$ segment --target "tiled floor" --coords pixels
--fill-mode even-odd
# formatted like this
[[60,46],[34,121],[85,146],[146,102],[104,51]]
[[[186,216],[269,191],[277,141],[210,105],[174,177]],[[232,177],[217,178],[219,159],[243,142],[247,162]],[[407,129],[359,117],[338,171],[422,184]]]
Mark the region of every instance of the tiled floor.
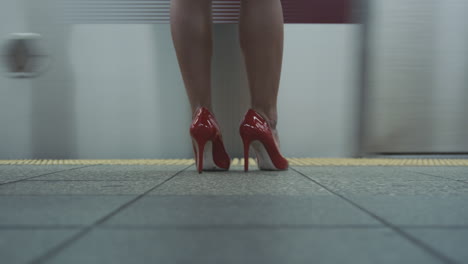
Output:
[[252,171],[244,173],[241,166],[233,166],[229,172],[210,172],[196,173],[194,165],[0,165],[0,263],[274,263],[468,263],[468,166],[293,166],[287,172]]

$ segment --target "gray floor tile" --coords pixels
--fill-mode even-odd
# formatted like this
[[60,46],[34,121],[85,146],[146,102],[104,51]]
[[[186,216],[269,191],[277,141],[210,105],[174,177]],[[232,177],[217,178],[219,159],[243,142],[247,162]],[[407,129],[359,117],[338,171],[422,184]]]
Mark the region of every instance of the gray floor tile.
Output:
[[4,226],[41,225],[47,226],[64,225],[88,225],[93,223],[97,220],[115,210],[125,203],[136,197],[134,196],[40,196],[10,196],[10,197],[0,197],[0,227]]
[[429,167],[405,167],[405,170],[423,173],[431,175],[436,176],[444,177],[456,180],[466,181],[468,184],[468,166],[460,167],[445,167],[431,166]]
[[468,229],[455,229],[451,230],[445,229],[404,229],[412,235],[441,252],[445,255],[459,263],[468,263],[468,252],[467,248],[468,242]]
[[99,166],[89,167],[81,169],[58,173],[42,177],[36,178],[38,180],[136,180],[156,180],[162,178],[167,178],[188,166],[184,165],[182,166],[176,165],[101,165]]
[[431,177],[411,172],[403,168],[407,168],[408,167],[394,166],[300,166],[294,167],[294,169],[302,172],[310,176],[319,176],[325,174],[331,176],[350,176],[373,177],[371,178],[380,177],[393,177],[404,178],[410,180],[423,180],[432,179]]
[[159,225],[168,226],[195,225],[199,226],[248,225],[318,225],[322,226],[345,225],[379,225],[379,223],[371,217],[335,196],[317,196],[313,197],[307,196],[300,197],[259,195],[255,196],[198,196],[148,196],[141,199],[112,218],[104,224],[111,225],[144,225],[155,226]]
[[[233,166],[229,172],[205,172],[198,174],[192,166],[115,215],[51,260],[52,263],[299,263],[401,263],[438,263],[436,259],[386,228],[367,214],[326,190],[322,185],[348,198],[377,215],[398,226],[437,250],[461,263],[468,263],[465,247],[468,235],[468,179],[468,167],[381,167],[331,166],[297,167],[284,172],[252,170],[244,174],[242,166]],[[93,223],[143,193],[163,182],[187,166],[129,165],[101,165],[89,167],[70,165],[2,165],[0,171],[0,263],[24,263],[53,247],[85,226]],[[53,172],[57,173],[15,183],[4,183]],[[298,173],[294,169],[315,180],[317,184]],[[73,169],[65,172],[57,172],[65,169]]]
[[204,172],[200,174],[193,170],[182,172],[171,180],[150,193],[150,195],[251,195],[262,194],[285,195],[331,195],[328,191],[308,180],[299,174],[291,170],[287,171],[263,171],[255,170],[245,173],[242,166],[233,166],[231,170],[226,172]]
[[386,229],[361,229],[337,230],[305,229],[295,230],[291,229],[251,230],[137,230],[107,230],[99,229],[92,232],[53,258],[50,263],[205,263],[282,263],[349,263],[350,259],[355,263],[441,263],[412,244]]
[[160,179],[159,181],[25,181],[3,185],[0,186],[0,196],[11,195],[118,195],[141,194],[152,188],[158,184],[164,181],[164,179]]
[[71,236],[78,231],[76,230],[0,230],[0,254],[2,263],[15,264],[26,263],[38,257],[48,250],[49,250]]
[[356,177],[373,179],[377,178],[388,179],[386,178],[399,179],[413,181],[440,180],[429,175],[425,175],[411,171],[414,169],[419,167],[391,166],[316,166],[318,167],[310,166],[300,166],[293,168],[309,176],[327,177]]
[[323,185],[340,194],[365,195],[390,195],[388,196],[400,195],[447,196],[460,195],[468,194],[468,185],[463,183],[447,179],[434,177],[404,170],[397,167],[336,167],[324,168],[327,172],[324,171],[318,172],[316,168],[308,167],[298,167],[296,169]]
[[468,195],[463,196],[445,197],[401,196],[348,196],[348,198],[394,224],[399,225],[417,225],[421,226],[428,225],[440,225],[444,226],[463,225],[468,225]]
[[70,169],[74,168],[85,167],[82,165],[2,165],[0,168],[0,184],[2,183],[14,181],[49,173],[61,171]]

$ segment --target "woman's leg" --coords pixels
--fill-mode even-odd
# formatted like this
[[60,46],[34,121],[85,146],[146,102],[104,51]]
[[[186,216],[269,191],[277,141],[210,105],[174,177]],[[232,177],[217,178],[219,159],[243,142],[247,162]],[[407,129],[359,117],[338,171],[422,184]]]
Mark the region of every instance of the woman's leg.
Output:
[[239,27],[241,47],[243,51],[250,88],[251,100],[251,107],[267,119],[272,129],[278,144],[279,144],[278,134],[276,129],[277,119],[277,98],[281,72],[283,52],[283,14],[280,0],[242,0]]
[[207,108],[212,112],[211,97],[211,68],[212,46],[212,29],[211,0],[171,0],[171,28],[172,36],[180,68],[191,107],[193,115],[197,108],[203,106]]

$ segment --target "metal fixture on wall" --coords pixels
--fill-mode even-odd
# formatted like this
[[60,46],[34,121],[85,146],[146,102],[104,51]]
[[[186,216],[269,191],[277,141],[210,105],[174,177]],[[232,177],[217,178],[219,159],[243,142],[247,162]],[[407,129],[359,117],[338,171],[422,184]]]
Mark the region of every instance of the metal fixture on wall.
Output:
[[32,78],[38,76],[49,68],[50,60],[50,56],[45,53],[41,43],[41,35],[34,33],[11,33],[2,50],[1,62],[4,67],[4,72],[8,77],[17,78]]

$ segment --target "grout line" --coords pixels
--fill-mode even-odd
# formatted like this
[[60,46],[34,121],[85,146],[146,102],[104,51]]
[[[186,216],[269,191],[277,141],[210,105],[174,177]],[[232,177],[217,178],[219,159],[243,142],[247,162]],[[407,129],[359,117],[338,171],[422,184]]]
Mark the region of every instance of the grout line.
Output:
[[398,227],[406,229],[431,229],[435,230],[440,229],[468,229],[468,225],[398,225]]
[[91,180],[93,179],[88,180],[84,180],[74,179],[70,180],[64,179],[60,179],[40,180],[27,180],[25,181],[32,182],[133,182],[152,181],[156,181],[155,178],[151,178],[153,179],[141,179],[131,180],[123,179],[103,180]]
[[115,210],[106,216],[97,221],[93,226],[95,226],[99,225],[103,223],[116,214],[132,204],[139,200],[145,196],[149,193],[171,180],[181,173],[185,171],[192,166],[194,165],[192,164],[185,168],[180,171],[176,172],[176,173],[157,185],[146,191],[134,199],[128,202]]
[[19,193],[13,194],[8,194],[0,193],[0,197],[26,197],[24,196],[31,197],[52,197],[50,196],[57,197],[110,197],[108,196],[117,197],[126,197],[130,196],[134,197],[134,196],[138,195],[134,193],[120,194],[91,194],[82,194],[78,193],[72,194],[63,193],[55,194],[46,194],[48,193],[42,194],[35,193],[31,194],[17,194]]
[[0,186],[10,184],[19,182],[24,181],[28,181],[28,180],[36,178],[53,174],[78,169],[95,166],[100,166],[98,165],[87,165],[89,166],[78,167],[64,170],[51,172],[49,173],[39,175],[26,178],[25,178],[18,180],[11,181],[3,183],[0,183]]
[[[196,230],[225,229],[231,229],[376,229],[383,228],[387,229],[387,227],[380,224],[366,224],[362,225],[358,224],[339,224],[331,225],[309,224],[217,224],[213,225],[197,224],[179,224],[142,225],[120,224],[114,224],[110,225],[101,225],[94,228],[101,229],[124,230],[177,230],[181,229]],[[38,230],[73,229],[79,229],[86,228],[86,225],[0,225],[0,230]],[[468,226],[464,227],[452,227],[455,228],[468,228]],[[413,228],[411,225],[407,228]]]
[[423,242],[404,231],[397,226],[377,215],[348,198],[336,192],[324,185],[305,174],[293,168],[290,168],[300,174],[306,178],[337,196],[350,204],[360,210],[367,214],[401,236],[407,240],[425,251],[432,256],[444,262],[444,263],[455,264],[456,262],[431,247],[427,245]]
[[49,250],[42,255],[31,261],[30,263],[35,264],[43,263],[61,251],[68,247],[98,226],[110,218],[129,206],[142,198],[149,193],[175,177],[182,172],[186,170],[194,164],[192,164],[177,172],[162,182],[153,187],[141,194],[129,201],[125,203],[113,211],[104,216],[96,221],[91,225],[86,227],[79,232],[63,242]]
[[446,177],[438,175],[434,175],[422,172],[415,171],[411,170],[408,170],[404,168],[401,168],[402,170],[419,174],[433,177],[438,178],[440,178],[454,181],[461,182],[467,184],[468,184],[468,181],[461,180],[457,179],[449,178],[451,177]]
[[[190,230],[231,229],[376,229],[383,228],[387,229],[389,227],[379,224],[330,224],[326,225],[316,224],[216,224],[212,225],[198,224],[169,224],[147,225],[121,224],[100,225],[95,228],[102,229],[125,230],[177,230],[181,229]],[[24,225],[20,224],[13,225],[5,224],[0,224],[0,230],[40,230],[73,229],[81,229],[87,227],[87,225],[80,224],[74,225],[51,225],[29,224]],[[468,230],[468,225],[398,225],[399,228],[407,229],[454,230]]]
[[31,224],[25,225],[8,225],[1,224],[0,226],[0,230],[32,230],[30,229],[37,230],[41,230],[45,229],[49,230],[62,229],[80,229],[86,227],[86,225],[29,225]]
[[184,224],[178,225],[165,224],[161,225],[106,225],[98,227],[100,229],[133,230],[200,230],[223,229],[225,230],[236,229],[234,230],[241,229],[376,229],[383,228],[387,229],[387,227],[379,224],[369,225],[330,225],[308,224],[217,224],[213,225],[197,224]]

